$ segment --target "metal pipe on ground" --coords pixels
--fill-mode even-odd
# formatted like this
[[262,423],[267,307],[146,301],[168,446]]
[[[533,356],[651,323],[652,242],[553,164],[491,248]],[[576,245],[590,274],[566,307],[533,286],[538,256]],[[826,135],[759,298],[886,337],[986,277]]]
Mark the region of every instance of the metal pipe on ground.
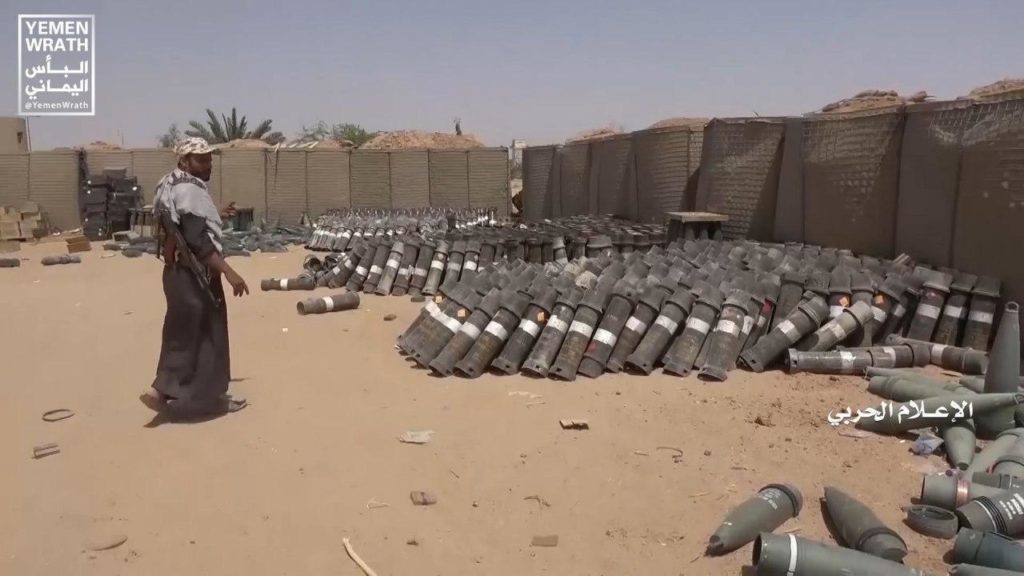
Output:
[[312,276],[308,275],[303,275],[295,278],[278,279],[274,278],[261,280],[261,287],[262,291],[281,291],[304,290],[314,290],[316,287],[316,282]]
[[433,254],[428,273],[421,291],[424,295],[430,296],[435,294],[440,284],[445,271],[449,250],[449,245],[447,241],[443,240],[438,240]]
[[908,274],[899,279],[903,286],[903,290],[893,305],[881,329],[876,331],[875,338],[881,340],[892,334],[901,334],[910,317],[908,314],[915,308],[917,299],[920,294],[920,288],[923,281],[920,277]]
[[429,301],[425,307],[427,313],[415,330],[399,343],[420,366],[427,367],[448,342],[459,330],[471,311],[477,307],[482,299],[479,294],[464,284],[454,284],[445,299],[439,305]]
[[[690,290],[683,286],[678,286],[670,296],[662,299],[661,308],[656,318],[650,322],[642,337],[632,353],[626,357],[624,366],[628,369],[650,374],[678,331],[680,324],[685,322],[693,305],[694,297]],[[654,303],[657,299],[650,299],[646,301],[649,306]]]
[[377,250],[378,241],[371,240],[359,244],[362,248],[363,252],[356,265],[345,286],[349,290],[354,292],[360,291],[369,273],[370,267]]
[[612,289],[618,278],[614,273],[610,274],[605,272],[594,287],[586,293],[577,308],[558,355],[547,373],[549,377],[570,381],[574,380],[587,347],[604,310],[612,296]]
[[854,374],[862,371],[873,364],[873,357],[869,352],[861,350],[843,350],[812,352],[806,352],[790,349],[786,363],[790,374],[794,374],[804,372],[820,374]]
[[380,279],[374,292],[376,295],[386,296],[390,294],[400,266],[405,250],[405,246],[404,242],[400,240],[396,240],[392,245]]
[[727,381],[729,371],[734,368],[738,350],[741,344],[739,340],[742,330],[747,304],[750,299],[750,294],[742,290],[734,290],[724,303],[718,320],[705,345],[708,349],[706,361],[698,373],[698,378],[707,381]]
[[988,362],[988,353],[970,349],[931,343],[895,335],[891,335],[885,340],[891,344],[913,344],[928,347],[930,351],[930,363],[948,370],[954,370],[969,375],[978,375],[986,373]]
[[[870,277],[867,273],[859,271],[854,271],[851,274],[852,303],[862,302],[869,306],[873,306],[873,301],[875,293],[875,287]],[[873,340],[874,314],[874,308],[872,307],[872,317],[870,318],[850,336],[849,341],[852,345],[859,347],[871,347]]]
[[774,274],[767,274],[760,282],[758,286],[758,294],[761,300],[761,304],[755,324],[751,332],[746,339],[740,351],[743,352],[753,347],[769,330],[769,326],[774,316],[780,291],[780,281],[778,276]]
[[931,273],[929,277],[922,285],[922,292],[914,315],[906,334],[909,338],[926,341],[931,341],[945,302],[949,294],[952,277],[948,274],[936,271]]
[[[721,291],[716,287],[706,284],[695,286],[695,293],[686,292],[673,294],[678,311],[669,310],[669,320],[683,324],[683,329],[673,341],[676,328],[670,322],[666,328],[672,328],[671,332],[667,334],[665,343],[654,341],[663,352],[656,352],[654,358],[661,357],[665,373],[685,377],[691,372],[700,353],[722,308],[723,298]],[[662,315],[667,311],[663,306]],[[641,356],[640,360],[647,360]]]
[[321,314],[354,309],[358,308],[360,301],[359,294],[355,292],[348,292],[315,298],[311,298],[297,303],[297,310],[300,315],[315,314]]
[[500,306],[493,318],[486,326],[483,331],[463,358],[455,365],[455,369],[461,374],[470,378],[475,378],[481,375],[502,350],[509,336],[510,331],[514,330],[530,301],[529,295],[509,288],[503,292],[500,299]]
[[851,272],[843,267],[839,267],[832,270],[829,285],[829,319],[836,319],[844,309],[850,306],[852,294],[851,281]]
[[443,376],[448,376],[453,373],[455,364],[464,357],[479,337],[498,309],[502,295],[500,289],[492,288],[473,311],[455,334],[428,365],[431,370]]
[[460,280],[465,281],[471,281],[477,272],[479,260],[479,254],[481,247],[481,242],[477,239],[472,239],[466,242],[466,251],[460,274]]
[[454,241],[448,257],[447,264],[445,270],[445,281],[450,277],[455,281],[459,280],[465,258],[466,246],[466,241],[460,238]]
[[826,351],[837,345],[841,344],[845,339],[857,329],[863,326],[872,316],[871,306],[862,302],[858,302],[842,310],[840,314],[828,322],[811,335],[806,337],[796,345],[796,349],[802,351]]
[[424,239],[420,241],[419,247],[415,262],[410,273],[408,295],[415,296],[421,294],[426,282],[428,273],[433,260],[435,243],[433,241]]
[[535,343],[538,337],[547,325],[548,320],[552,315],[558,293],[555,287],[548,285],[532,300],[514,332],[510,335],[507,343],[500,354],[492,363],[492,367],[508,375],[518,372]]
[[978,279],[975,275],[963,273],[956,273],[950,286],[950,292],[935,330],[932,341],[942,345],[956,346],[960,339],[965,321],[968,315],[968,300],[971,292]]
[[775,306],[775,314],[770,323],[773,330],[778,324],[795,311],[803,296],[804,290],[804,283],[807,282],[807,275],[801,272],[787,272],[782,275],[782,283],[778,293],[778,305]]
[[479,257],[478,260],[478,267],[482,269],[490,265],[495,261],[496,249],[493,239],[489,238],[481,240]]
[[628,356],[634,352],[661,308],[665,299],[672,293],[671,288],[660,283],[654,282],[647,285],[642,291],[632,314],[627,320],[621,332],[613,350],[606,364],[606,369],[611,372],[616,373],[622,370]]
[[636,301],[636,284],[624,278],[613,287],[613,292],[580,364],[578,372],[590,378],[595,378],[601,375]]
[[998,302],[1000,297],[1000,281],[995,278],[982,276],[977,281],[972,291],[969,310],[964,330],[962,346],[984,351],[988,351]]
[[369,294],[374,292],[384,273],[384,266],[390,255],[392,243],[388,240],[384,238],[380,238],[370,265],[369,272],[362,286],[362,292]]
[[414,270],[414,266],[419,252],[421,243],[419,239],[414,237],[409,237],[404,242],[404,249],[397,273],[391,292],[394,296],[403,296],[409,291],[412,274]]
[[894,306],[899,300],[905,288],[899,276],[890,273],[878,288],[872,300],[872,317],[865,327],[865,331],[870,333],[873,342],[884,342],[884,337],[881,333],[887,319]]
[[551,315],[548,321],[523,365],[522,370],[541,377],[547,376],[549,370],[561,347],[570,324],[575,316],[575,312],[583,296],[583,290],[579,287],[574,285],[558,297]]
[[905,344],[895,344],[890,346],[878,346],[863,348],[841,348],[841,350],[852,352],[865,352],[871,355],[872,359],[869,368],[894,369],[899,369],[925,365],[931,360],[930,348]]
[[777,325],[753,347],[740,355],[740,359],[745,366],[755,372],[762,372],[766,369],[788,349],[806,336],[817,330],[828,314],[828,305],[821,295],[809,291],[804,294],[805,298],[787,318]]
[[366,249],[362,248],[357,249],[343,255],[341,261],[329,271],[325,279],[325,286],[332,288],[339,288],[345,285],[355,270],[356,264],[362,253]]

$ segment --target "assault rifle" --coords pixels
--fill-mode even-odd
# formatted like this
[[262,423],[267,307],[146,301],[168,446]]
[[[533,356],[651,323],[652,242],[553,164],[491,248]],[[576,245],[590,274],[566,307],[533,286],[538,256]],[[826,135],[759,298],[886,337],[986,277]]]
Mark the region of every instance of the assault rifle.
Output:
[[[173,237],[176,247],[176,252],[193,274],[200,287],[209,297],[216,307],[220,307],[220,302],[211,289],[204,266],[199,261],[188,245],[179,227],[172,219],[169,211],[158,205],[155,210],[160,226]],[[162,242],[158,249],[158,253],[162,253],[163,247]]]

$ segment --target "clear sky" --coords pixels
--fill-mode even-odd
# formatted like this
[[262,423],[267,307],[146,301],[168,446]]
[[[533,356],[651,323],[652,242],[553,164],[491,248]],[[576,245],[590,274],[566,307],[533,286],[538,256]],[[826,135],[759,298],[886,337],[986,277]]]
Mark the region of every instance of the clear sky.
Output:
[[463,130],[491,145],[508,145],[516,137],[533,144],[559,142],[580,131],[613,123],[634,131],[669,116],[799,115],[867,88],[895,89],[908,94],[922,89],[943,99],[963,95],[976,86],[1010,76],[1024,76],[1024,0],[778,0],[628,1],[570,0],[344,1],[91,0],[3,0],[0,4],[0,115],[17,114],[17,13],[80,13],[96,15],[96,117],[31,119],[34,149],[83,144],[100,139],[135,147],[151,146],[170,123],[202,118],[207,106],[219,112],[235,106],[251,120],[267,118],[289,137],[317,121],[358,123],[371,130],[415,129],[450,132],[453,117],[461,117]]

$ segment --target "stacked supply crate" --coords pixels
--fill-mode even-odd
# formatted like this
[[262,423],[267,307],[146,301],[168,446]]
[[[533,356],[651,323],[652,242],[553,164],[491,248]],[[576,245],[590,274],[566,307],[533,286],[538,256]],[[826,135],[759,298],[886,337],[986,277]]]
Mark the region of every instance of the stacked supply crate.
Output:
[[125,168],[105,168],[103,174],[98,175],[90,174],[85,180],[81,193],[79,204],[82,212],[83,232],[90,240],[102,240],[110,238],[113,233],[130,229],[130,209],[142,207],[142,190],[135,177],[127,177]]
[[0,240],[26,240],[41,237],[47,235],[47,227],[44,216],[39,205],[35,202],[27,201],[17,206],[0,206]]

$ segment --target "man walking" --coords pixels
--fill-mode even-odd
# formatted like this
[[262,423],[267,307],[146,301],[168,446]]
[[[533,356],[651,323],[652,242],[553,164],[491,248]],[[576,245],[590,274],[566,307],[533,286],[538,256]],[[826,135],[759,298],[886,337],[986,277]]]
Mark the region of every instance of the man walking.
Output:
[[139,397],[148,408],[171,415],[186,417],[229,413],[244,409],[246,401],[227,395],[230,377],[230,361],[226,303],[221,277],[230,284],[236,298],[249,292],[245,282],[223,259],[221,216],[210,196],[207,185],[212,171],[212,149],[203,138],[189,138],[178,143],[175,148],[178,159],[178,166],[157,184],[154,200],[159,255],[165,262],[162,279],[167,308],[162,331],[161,352],[152,389]]

